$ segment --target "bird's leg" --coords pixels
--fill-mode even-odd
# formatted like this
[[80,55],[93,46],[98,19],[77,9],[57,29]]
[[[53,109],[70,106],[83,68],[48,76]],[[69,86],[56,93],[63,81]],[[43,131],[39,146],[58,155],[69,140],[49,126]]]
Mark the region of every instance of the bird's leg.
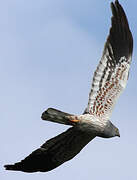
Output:
[[71,116],[69,120],[73,123],[78,123],[79,121],[78,117],[76,116]]

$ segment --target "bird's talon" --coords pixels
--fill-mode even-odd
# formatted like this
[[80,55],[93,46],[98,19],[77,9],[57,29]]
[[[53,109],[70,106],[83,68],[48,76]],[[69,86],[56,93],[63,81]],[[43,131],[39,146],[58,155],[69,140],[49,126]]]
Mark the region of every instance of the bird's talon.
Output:
[[77,119],[72,119],[74,120],[69,120],[74,123],[78,123],[80,121]]
[[79,121],[80,120],[76,117],[72,116],[70,119],[71,122],[74,123],[78,123]]

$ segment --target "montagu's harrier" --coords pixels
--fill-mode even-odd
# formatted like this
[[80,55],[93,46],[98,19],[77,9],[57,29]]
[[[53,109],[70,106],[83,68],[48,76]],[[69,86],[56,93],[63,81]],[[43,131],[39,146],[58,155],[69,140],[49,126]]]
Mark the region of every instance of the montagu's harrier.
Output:
[[38,149],[33,152],[23,160],[12,165],[5,165],[6,170],[11,170],[27,172],[38,172],[36,171],[44,172],[49,171],[57,167],[63,163],[71,159],[79,153],[85,145],[86,145],[93,139],[97,136],[105,138],[109,138],[117,136],[120,136],[118,128],[114,126],[110,120],[111,113],[116,102],[121,93],[126,86],[127,81],[129,74],[129,70],[131,61],[133,46],[133,39],[131,34],[126,16],[122,7],[117,0],[114,2],[116,3],[111,3],[112,14],[113,14],[111,21],[112,25],[110,29],[109,35],[105,44],[103,54],[94,74],[91,91],[90,90],[88,105],[83,114],[79,115],[68,114],[52,108],[47,109],[42,115],[41,119],[73,126],[65,132],[47,141]]

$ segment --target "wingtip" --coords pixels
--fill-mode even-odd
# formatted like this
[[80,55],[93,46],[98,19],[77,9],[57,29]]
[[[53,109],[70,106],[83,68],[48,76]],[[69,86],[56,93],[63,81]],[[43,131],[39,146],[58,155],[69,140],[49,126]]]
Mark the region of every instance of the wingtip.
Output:
[[5,170],[18,171],[24,171],[22,164],[20,162],[18,163],[12,164],[4,165]]
[[111,10],[115,9],[113,8],[115,7],[113,2],[110,3]]
[[120,5],[119,1],[117,0],[114,1],[116,2],[111,2],[111,8],[113,8],[116,4],[116,6]]
[[119,3],[119,1],[117,0],[115,0],[115,3]]
[[4,165],[5,170],[14,170],[14,165]]
[[[132,33],[131,33],[127,17],[125,12],[123,8],[119,2],[118,0],[113,1],[115,2],[111,2],[112,17],[111,18],[112,25],[110,29],[110,33],[109,40],[113,44],[113,48],[115,46],[115,57],[118,61],[120,57],[120,56],[124,56],[128,59],[132,59],[129,57],[132,56],[133,48],[133,40]],[[119,39],[115,36],[116,33],[119,34]],[[122,50],[123,51],[120,51],[121,47],[123,47]],[[114,46],[114,42],[116,42],[116,43]],[[116,37],[117,38],[117,42],[116,39]]]

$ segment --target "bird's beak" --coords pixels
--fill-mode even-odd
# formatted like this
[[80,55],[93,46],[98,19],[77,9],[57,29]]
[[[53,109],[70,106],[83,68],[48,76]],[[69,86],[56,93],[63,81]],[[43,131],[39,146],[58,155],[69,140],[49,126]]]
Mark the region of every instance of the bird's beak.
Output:
[[117,136],[120,137],[120,134],[118,130]]
[[120,137],[120,133],[118,128],[116,128],[116,136]]

